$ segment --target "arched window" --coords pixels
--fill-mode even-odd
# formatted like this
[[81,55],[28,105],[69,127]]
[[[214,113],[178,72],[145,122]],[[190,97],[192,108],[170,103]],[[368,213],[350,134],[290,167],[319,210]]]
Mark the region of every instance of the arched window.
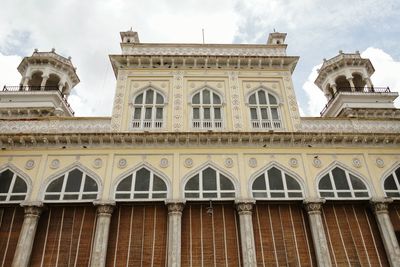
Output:
[[209,167],[208,167],[195,175],[188,180],[185,186],[184,190],[185,194],[185,198],[190,199],[222,199],[229,198],[231,199],[235,197],[235,190],[234,185],[231,180],[219,172]]
[[264,90],[260,89],[254,93],[249,96],[249,105],[251,122],[252,128],[259,129],[276,129],[282,127],[279,110],[279,105],[276,97]]
[[220,97],[214,92],[206,88],[196,93],[192,98],[192,127],[198,129],[218,129],[223,127],[222,110],[222,102]]
[[363,181],[349,172],[338,167],[336,167],[321,178],[318,184],[318,188],[320,196],[329,199],[355,198],[359,198],[364,199],[369,198],[369,193],[367,188]]
[[98,190],[98,186],[96,181],[84,172],[76,168],[69,171],[52,181],[46,188],[44,200],[53,201],[91,201],[97,198]]
[[252,193],[254,198],[259,199],[303,199],[303,191],[300,185],[297,180],[288,174],[274,166],[263,173],[255,179],[252,185]]
[[388,176],[385,178],[384,183],[384,190],[387,197],[398,198],[400,198],[400,167],[399,167]]
[[25,200],[27,192],[27,185],[25,181],[15,173],[8,169],[6,169],[0,173],[0,203],[3,202],[19,202]]
[[160,128],[164,127],[163,123],[164,119],[163,117],[164,109],[164,97],[153,89],[149,88],[140,94],[135,97],[133,107],[134,107],[133,120],[133,125],[132,123],[134,129],[139,129]]
[[163,179],[162,179],[151,171],[144,167],[128,175],[120,181],[116,188],[115,199],[118,200],[128,200],[132,199],[136,200],[157,199],[165,199],[167,196],[167,186]]

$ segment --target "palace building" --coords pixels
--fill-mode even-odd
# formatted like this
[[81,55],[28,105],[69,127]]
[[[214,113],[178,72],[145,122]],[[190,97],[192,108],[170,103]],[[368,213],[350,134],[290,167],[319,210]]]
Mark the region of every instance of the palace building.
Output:
[[384,85],[374,85],[370,78],[375,70],[369,59],[362,58],[359,53],[343,53],[324,61],[315,83],[326,95],[326,105],[319,117],[301,117],[292,82],[292,74],[300,57],[286,55],[285,33],[270,33],[266,44],[203,44],[141,43],[136,31],[121,32],[121,53],[109,56],[116,79],[115,97],[111,117],[76,117],[68,101],[69,94],[80,81],[71,60],[56,53],[34,51],[32,55],[24,58],[18,67],[22,77],[19,85],[5,85],[0,96],[0,266],[246,266],[400,266],[400,111],[392,103],[399,95]]

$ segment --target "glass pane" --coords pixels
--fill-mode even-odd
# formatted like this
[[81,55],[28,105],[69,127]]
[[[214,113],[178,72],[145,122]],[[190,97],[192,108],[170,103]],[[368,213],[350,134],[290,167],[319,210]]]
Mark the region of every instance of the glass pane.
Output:
[[12,178],[14,174],[10,170],[6,170],[0,174],[0,193],[8,193],[9,188],[12,180]]
[[284,187],[283,186],[282,175],[280,170],[274,167],[270,169],[269,169],[267,173],[268,173],[269,183],[270,190],[283,190]]
[[148,104],[153,104],[154,95],[154,91],[150,89],[151,90],[147,90],[146,93],[146,99],[145,103]]
[[234,186],[232,182],[226,177],[224,175],[220,174],[220,189],[223,190],[234,190]]
[[59,200],[60,199],[60,195],[45,195],[45,200]]
[[130,194],[116,194],[116,198],[119,199],[129,199],[130,198]]
[[185,197],[188,198],[199,198],[199,193],[185,193]]
[[349,174],[353,189],[357,190],[362,189],[366,189],[366,187],[364,183],[358,178],[354,176],[351,174]]
[[197,173],[195,176],[190,179],[189,180],[186,184],[185,189],[186,190],[199,190],[199,176]]
[[79,196],[78,194],[75,194],[71,195],[64,195],[63,200],[77,200]]
[[277,104],[277,100],[276,99],[273,95],[269,94],[268,95],[269,99],[269,103],[272,104]]
[[198,93],[194,95],[192,100],[192,104],[200,104],[200,93]]
[[48,187],[47,188],[46,192],[61,192],[63,182],[64,178],[64,176],[63,176],[59,178],[58,178],[50,183]]
[[200,119],[200,112],[199,108],[193,108],[193,119]]
[[268,113],[266,108],[261,108],[261,118],[264,120],[268,119]]
[[135,98],[135,102],[133,103],[138,104],[143,104],[143,93],[142,93]]
[[80,170],[76,169],[75,169],[68,173],[67,183],[65,188],[65,192],[79,192],[80,190],[80,185],[81,187],[83,173]]
[[150,171],[144,168],[143,168],[138,171],[137,171],[136,175],[135,186],[134,190],[137,191],[147,191],[149,190],[150,176]]
[[400,168],[399,168],[397,169],[396,169],[395,173],[397,177],[398,182],[400,183]]
[[287,187],[288,190],[301,190],[300,184],[292,177],[287,174],[285,174]]
[[10,197],[10,201],[25,200],[25,195],[15,195],[17,196],[12,196]]
[[16,181],[15,181],[13,190],[11,191],[14,193],[23,193],[27,192],[27,186],[25,182],[22,178],[18,177],[16,177]]
[[358,197],[356,198],[361,197],[369,197],[369,196],[368,192],[355,192],[355,197]]
[[214,108],[214,118],[218,120],[222,119],[221,118],[221,109],[219,108]]
[[204,108],[204,119],[208,119],[208,121],[211,117],[210,112],[210,108]]
[[271,198],[284,198],[285,196],[286,195],[282,192],[283,193],[278,192],[280,193],[276,192],[271,192]]
[[167,194],[165,193],[153,193],[152,196],[152,198],[166,198],[167,196]]
[[167,189],[165,182],[159,177],[155,175],[154,174],[153,187],[153,191],[166,191]]
[[272,119],[276,120],[279,119],[278,111],[277,108],[271,108]]
[[323,197],[334,197],[334,193],[332,192],[320,192],[320,196]]
[[131,191],[132,177],[132,175],[129,176],[125,178],[119,183],[117,187],[117,191]]
[[163,98],[161,94],[157,93],[156,96],[157,94],[156,100],[156,104],[163,104],[164,103]]
[[84,187],[83,191],[86,192],[97,192],[98,188],[96,181],[90,177],[86,175]]
[[288,195],[289,198],[302,198],[303,196],[301,192],[289,192]]
[[157,108],[156,111],[156,119],[160,119],[159,120],[163,119],[163,108]]
[[150,120],[152,119],[151,114],[152,116],[152,108],[146,108],[145,111],[145,119]]
[[140,120],[141,114],[141,108],[135,108],[134,111],[134,119],[139,120]]
[[349,189],[349,186],[346,177],[345,171],[339,168],[334,168],[332,171],[332,173],[336,189],[341,190]]
[[267,192],[253,192],[253,197],[258,198],[266,198],[268,197]]
[[221,193],[221,198],[234,198],[235,197],[235,193]]
[[257,95],[253,94],[249,97],[249,104],[257,104],[256,101],[256,96]]
[[203,93],[203,104],[210,104],[210,91],[208,90],[204,90],[202,91]]
[[203,193],[203,198],[217,198],[217,193]]
[[346,197],[351,197],[351,193],[349,192],[338,192],[337,195],[338,193],[338,197],[342,198],[341,197],[345,198],[344,197],[348,198]]
[[82,199],[92,199],[93,200],[97,198],[97,195],[95,194],[83,194],[82,197]]
[[142,198],[140,199],[145,199],[149,198],[149,194],[147,193],[136,193],[135,195],[134,193],[134,197],[135,199]]
[[203,176],[203,190],[215,190],[217,189],[216,180],[216,171],[210,168],[207,168],[202,172]]
[[263,173],[262,175],[255,179],[255,181],[254,181],[252,186],[252,190],[266,190],[265,177]]
[[216,104],[221,104],[221,101],[219,96],[214,93],[213,94],[213,103]]
[[322,178],[321,179],[319,183],[319,190],[330,189],[332,189],[332,185],[330,179],[329,174],[327,174]]
[[0,201],[5,201],[6,200],[6,196],[2,195],[4,196],[0,196]]
[[396,190],[398,189],[395,182],[393,175],[389,175],[391,176],[388,176],[384,183],[384,189],[387,190]]
[[400,197],[400,193],[398,192],[386,192],[386,196],[389,197]]
[[266,100],[265,92],[262,90],[260,90],[259,92],[258,90],[259,104],[265,104],[267,103]]
[[251,119],[256,120],[258,119],[257,112],[256,108],[252,108],[250,109],[251,115]]

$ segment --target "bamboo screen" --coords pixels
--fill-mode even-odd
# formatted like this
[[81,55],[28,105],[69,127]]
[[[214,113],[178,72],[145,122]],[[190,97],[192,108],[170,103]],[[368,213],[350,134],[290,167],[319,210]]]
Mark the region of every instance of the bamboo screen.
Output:
[[374,216],[366,204],[351,204],[327,203],[323,205],[322,217],[323,221],[332,263],[333,266],[389,266],[377,225],[375,221]]
[[164,203],[156,204],[139,204],[119,205],[112,216],[107,253],[107,259],[106,266],[165,266],[167,250],[166,246],[167,242],[167,208]]
[[47,211],[43,212],[40,218],[35,238],[31,259],[31,266],[88,266],[90,258],[91,250],[93,241],[96,222],[96,208],[91,204],[86,206],[50,206]]
[[257,262],[258,266],[317,266],[315,259],[311,234],[308,222],[307,217],[300,204],[278,203],[278,204],[258,202],[253,209],[253,225]]
[[20,232],[23,223],[24,215],[24,209],[18,206],[8,207],[4,207],[0,206],[0,266],[11,266],[11,265],[15,251],[17,245]]
[[181,258],[181,264],[183,267],[188,266],[202,266],[206,267],[211,266],[241,266],[240,246],[239,235],[239,223],[236,216],[236,212],[233,203],[227,204],[219,204],[213,201],[212,206],[212,213],[207,213],[207,207],[209,207],[209,203],[198,204],[186,203],[183,213],[182,220],[182,235]]

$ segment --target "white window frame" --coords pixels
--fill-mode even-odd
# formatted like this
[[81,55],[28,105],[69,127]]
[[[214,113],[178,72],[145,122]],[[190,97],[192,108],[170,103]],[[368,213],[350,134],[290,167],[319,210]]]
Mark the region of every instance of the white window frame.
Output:
[[[282,117],[280,109],[280,105],[277,97],[266,90],[263,89],[259,89],[254,92],[248,96],[248,104],[250,120],[251,125],[252,129],[262,129],[267,130],[282,129],[283,127]],[[260,104],[258,93],[259,91],[263,91],[266,96],[266,104]],[[278,115],[278,120],[273,120],[271,109],[276,107]],[[261,109],[263,108],[267,109],[268,119],[262,119]],[[252,119],[251,109],[255,107],[257,114],[257,119]],[[269,95],[273,96],[276,100],[278,104],[270,104],[269,99]],[[250,103],[250,97],[255,94],[256,104]]]
[[[143,130],[160,129],[165,128],[165,99],[164,95],[159,92],[155,89],[151,87],[152,88],[148,88],[135,96],[132,103],[133,108],[132,113],[132,121],[131,128],[134,130]],[[146,100],[147,94],[150,89],[154,92],[153,103],[149,104],[146,104]],[[145,113],[147,108],[152,108],[151,115],[151,119],[145,119]],[[156,114],[157,108],[162,108],[162,119],[156,119]],[[135,119],[134,117],[136,108],[141,108],[140,119]],[[136,104],[135,101],[137,97],[142,94],[143,96],[141,104]],[[157,93],[161,96],[163,100],[162,104],[156,104],[157,98]]]
[[[164,179],[159,175],[155,174],[152,170],[148,169],[149,168],[142,167],[129,174],[126,175],[121,179],[119,181],[116,185],[114,191],[114,197],[116,201],[136,202],[141,201],[139,202],[148,201],[165,201],[166,198],[167,200],[168,194],[168,185]],[[150,172],[150,175],[149,190],[145,191],[136,191],[135,189],[135,185],[137,172],[141,170],[141,169],[145,169]],[[118,191],[117,189],[120,183],[127,178],[132,175],[131,190],[127,191]],[[153,188],[154,179],[154,175],[155,175],[163,181],[166,187],[166,191],[154,191]],[[148,194],[148,198],[134,198],[134,194]],[[117,198],[117,194],[129,194],[129,198]],[[161,198],[153,198],[153,194],[165,194],[165,197]]]
[[[300,186],[300,190],[288,189],[287,190],[286,174],[282,169],[275,167],[271,167],[266,170],[255,178],[251,185],[251,189],[252,193],[254,199],[263,200],[300,200],[304,199],[304,191],[302,186],[300,182],[291,175],[289,174],[298,184]],[[281,172],[281,176],[283,184],[283,190],[271,190],[269,186],[269,180],[268,171],[272,169],[272,168],[276,168],[277,169]],[[253,189],[253,185],[254,183],[262,174],[264,177],[264,182],[266,187],[265,191],[264,189]],[[271,197],[271,193],[284,193],[285,197]],[[256,197],[255,198],[254,193],[267,193],[267,197]],[[289,197],[289,193],[300,193],[303,195],[300,197]]]
[[[388,197],[387,193],[398,193],[399,195],[398,197],[396,197],[390,196],[390,198],[396,199],[400,199],[400,183],[399,184],[398,177],[400,180],[400,177],[397,176],[395,172],[399,169],[400,169],[400,167],[397,168],[392,171],[392,172],[387,175],[383,182],[383,187],[385,194],[386,197]],[[395,190],[385,189],[384,185],[386,180],[392,175],[393,176],[397,190]]]
[[[186,182],[183,188],[184,190],[184,198],[188,200],[234,200],[236,196],[236,194],[235,183],[227,176],[223,174],[232,184],[234,189],[232,190],[221,190],[220,180],[220,176],[221,172],[213,168],[209,167],[208,167],[201,170],[195,174],[190,177]],[[203,171],[207,169],[210,168],[214,171],[216,172],[216,190],[203,190]],[[197,174],[199,177],[199,190],[186,190],[185,188],[187,184],[190,180],[196,176]],[[204,192],[205,193],[216,193],[218,197],[203,197]],[[232,197],[221,197],[221,193],[232,193],[235,195]],[[194,193],[199,194],[199,197],[186,197],[186,193]]]
[[[6,196],[6,199],[4,200],[0,200],[0,203],[19,203],[25,200],[28,192],[28,185],[26,181],[20,176],[18,176],[18,174],[10,169],[5,169],[0,172],[1,173],[2,173],[8,170],[13,173],[13,176],[11,181],[10,186],[7,193],[0,193],[0,196]],[[14,193],[12,192],[17,178],[18,177],[23,180],[23,181],[26,185],[27,191],[23,193]],[[24,196],[26,197],[22,200],[11,200],[9,199],[13,196]]]
[[[222,97],[213,90],[207,87],[193,93],[191,100],[191,127],[196,130],[220,130],[224,128],[224,120],[223,101]],[[210,93],[210,104],[203,104],[203,92],[207,89]],[[221,115],[221,119],[215,119],[214,109],[219,107]],[[210,119],[204,119],[204,109],[209,107],[210,111]],[[195,107],[199,109],[199,119],[194,119],[194,111]],[[194,104],[193,101],[194,96],[199,94],[199,98],[200,104]],[[220,104],[214,104],[214,98],[213,100],[214,93],[220,100]]]
[[[47,184],[46,189],[44,193],[43,201],[49,203],[53,203],[58,202],[56,203],[75,202],[92,202],[96,199],[98,198],[99,192],[99,185],[96,180],[89,175],[84,171],[78,168],[74,168],[66,172],[57,178],[52,180]],[[82,178],[80,187],[79,191],[73,192],[65,192],[65,188],[67,183],[69,173],[76,169],[82,172]],[[47,189],[49,185],[57,179],[63,179],[62,187],[60,192],[47,192]],[[83,191],[86,180],[87,177],[95,182],[97,186],[97,191],[91,191],[85,192]],[[77,195],[78,193],[78,199],[64,199],[65,194],[66,195]],[[58,195],[61,197],[57,200],[53,199],[46,199],[47,194],[48,195]],[[82,199],[83,194],[84,195],[95,195],[97,196],[93,199]]]
[[[336,167],[331,169],[328,173],[326,173],[319,179],[317,184],[319,197],[332,200],[344,200],[365,199],[370,199],[371,195],[369,189],[369,188],[365,182],[360,178],[352,173],[343,168],[337,167]],[[335,186],[334,178],[332,172],[335,168],[338,168],[344,171],[345,173],[347,184],[348,182],[349,189],[336,189],[336,184]],[[332,185],[332,189],[328,190],[329,189],[319,189],[319,185],[321,181],[327,174],[329,175],[331,184]],[[351,182],[350,175],[350,174],[354,176],[355,178],[360,180],[364,185],[367,189],[353,189],[353,186]],[[332,193],[334,193],[334,197],[329,197],[321,196],[321,192]],[[355,193],[363,193],[361,192],[365,192],[369,195],[365,197],[357,197],[356,198]],[[351,197],[340,197],[339,198],[338,193],[351,193]]]

